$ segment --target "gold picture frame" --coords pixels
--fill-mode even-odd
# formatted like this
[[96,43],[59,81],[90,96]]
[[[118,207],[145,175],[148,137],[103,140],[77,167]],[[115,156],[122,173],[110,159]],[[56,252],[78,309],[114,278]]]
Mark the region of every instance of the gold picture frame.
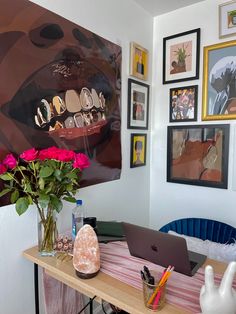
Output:
[[130,75],[143,80],[147,80],[148,78],[148,60],[149,54],[148,50],[144,48],[138,44],[134,42],[131,42],[130,47]]
[[236,119],[236,89],[234,83],[236,84],[236,40],[235,40],[204,47],[203,86],[202,113],[202,120],[221,120]]

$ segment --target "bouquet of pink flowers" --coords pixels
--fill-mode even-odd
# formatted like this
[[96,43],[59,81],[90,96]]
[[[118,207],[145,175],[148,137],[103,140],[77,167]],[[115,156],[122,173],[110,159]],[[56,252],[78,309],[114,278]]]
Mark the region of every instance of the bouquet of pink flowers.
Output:
[[[0,164],[0,177],[4,182],[4,188],[0,193],[0,197],[8,193],[11,194],[10,198],[12,203],[16,203],[16,210],[19,215],[23,214],[32,203],[36,205],[45,230],[46,230],[49,218],[52,217],[53,211],[60,212],[62,208],[62,199],[73,203],[77,200],[73,197],[79,188],[79,182],[82,171],[89,166],[89,161],[87,156],[81,153],[76,153],[70,150],[62,149],[55,147],[52,147],[38,151],[34,148],[22,152],[17,159],[13,154],[8,154]],[[47,214],[43,213],[45,208],[47,208]]]

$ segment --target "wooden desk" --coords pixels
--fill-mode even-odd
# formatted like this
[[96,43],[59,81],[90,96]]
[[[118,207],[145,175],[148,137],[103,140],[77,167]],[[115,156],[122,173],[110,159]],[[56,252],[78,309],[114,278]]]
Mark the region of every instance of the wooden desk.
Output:
[[[53,257],[40,257],[36,246],[23,252],[23,256],[27,259],[45,269],[45,270],[49,275],[91,298],[97,296],[98,301],[104,300],[132,314],[141,314],[150,313],[150,310],[146,309],[143,303],[143,296],[141,291],[130,286],[101,272],[95,277],[91,279],[85,279],[87,280],[79,279],[76,275],[72,264],[72,260],[63,262]],[[170,314],[184,314],[189,312],[169,304],[166,304],[164,308],[160,312],[163,314],[169,313]],[[213,266],[216,273],[223,273],[227,265],[213,260],[207,259],[205,265],[208,264]]]

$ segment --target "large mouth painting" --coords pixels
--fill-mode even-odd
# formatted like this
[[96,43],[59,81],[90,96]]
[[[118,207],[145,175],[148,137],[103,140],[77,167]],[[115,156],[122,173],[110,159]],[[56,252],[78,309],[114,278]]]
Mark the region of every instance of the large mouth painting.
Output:
[[63,147],[88,154],[92,166],[84,171],[83,178],[81,182],[82,186],[119,179],[121,170],[121,154],[120,131],[121,119],[120,115],[121,71],[121,48],[117,45],[59,16],[27,0],[17,0],[13,7],[7,0],[0,0],[2,18],[0,24],[0,120],[1,124],[0,135],[0,158],[4,157],[9,151],[18,154],[24,150],[32,147],[41,148],[52,146]]

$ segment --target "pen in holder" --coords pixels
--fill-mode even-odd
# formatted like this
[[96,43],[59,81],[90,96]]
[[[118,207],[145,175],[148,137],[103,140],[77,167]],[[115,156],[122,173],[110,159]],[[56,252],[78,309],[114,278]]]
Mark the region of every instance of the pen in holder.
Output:
[[[142,278],[143,287],[143,291],[144,303],[147,308],[152,310],[154,311],[158,311],[162,309],[165,303],[166,283],[166,282],[160,286],[158,280],[156,284],[151,284],[147,281],[143,279]],[[156,278],[155,274],[152,272],[151,271],[152,276],[154,276]]]

